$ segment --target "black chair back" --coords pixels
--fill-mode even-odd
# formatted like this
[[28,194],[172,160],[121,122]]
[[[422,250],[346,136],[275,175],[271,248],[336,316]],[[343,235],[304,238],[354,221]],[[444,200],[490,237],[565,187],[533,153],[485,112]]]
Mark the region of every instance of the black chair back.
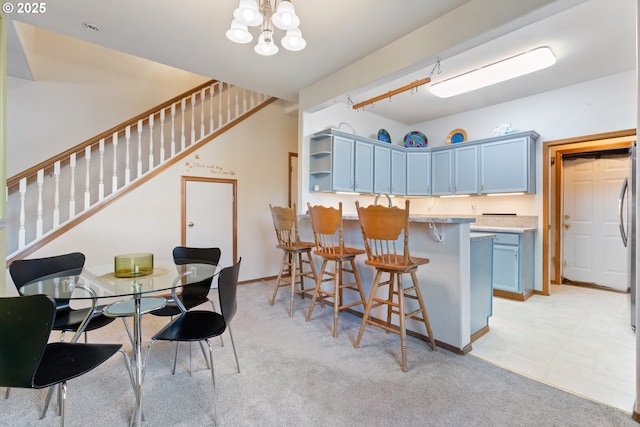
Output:
[[55,302],[45,295],[28,296],[7,298],[0,298],[0,341],[2,348],[0,352],[0,386],[24,388],[34,388],[34,377],[44,353],[52,328],[55,316]]
[[216,265],[218,264],[221,256],[221,252],[220,248],[199,248],[179,246],[173,249],[173,256],[175,264],[180,265],[195,262],[200,262],[200,263]]
[[[69,272],[69,274],[80,274],[85,264],[85,255],[79,252],[71,253],[49,257],[18,260],[12,262],[9,267],[9,272],[16,287],[19,291],[22,286],[40,277],[62,272]],[[69,299],[64,299],[56,298],[56,306],[58,311],[69,309]]]
[[234,266],[224,268],[219,274],[218,283],[218,288],[221,310],[221,314],[228,325],[235,315],[237,308],[237,285],[241,261],[241,258]]
[[[181,265],[195,262],[199,263],[217,265],[221,256],[221,252],[220,248],[201,248],[178,246],[173,249],[173,256],[175,265]],[[188,305],[197,304],[207,299],[211,286],[212,278],[210,278],[190,285],[183,288],[182,293],[183,302]]]

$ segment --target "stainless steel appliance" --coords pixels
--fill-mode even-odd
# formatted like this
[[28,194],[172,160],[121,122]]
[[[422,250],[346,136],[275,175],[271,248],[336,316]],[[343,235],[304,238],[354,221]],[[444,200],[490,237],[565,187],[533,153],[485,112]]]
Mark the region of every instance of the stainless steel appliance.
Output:
[[635,220],[636,216],[636,164],[637,160],[636,151],[636,143],[634,142],[630,150],[631,164],[631,177],[624,180],[620,193],[619,202],[619,224],[621,236],[624,244],[627,248],[628,264],[628,284],[630,291],[630,323],[633,330],[635,330],[636,324],[635,312],[636,302],[636,232]]

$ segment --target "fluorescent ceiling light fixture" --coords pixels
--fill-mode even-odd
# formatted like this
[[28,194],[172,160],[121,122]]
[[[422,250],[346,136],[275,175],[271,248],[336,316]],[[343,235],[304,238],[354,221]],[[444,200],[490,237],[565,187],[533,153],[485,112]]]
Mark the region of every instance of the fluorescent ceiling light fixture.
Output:
[[460,75],[431,85],[430,90],[433,94],[441,98],[447,98],[511,79],[543,69],[555,64],[556,59],[550,48],[546,47],[540,47],[527,52],[477,69]]

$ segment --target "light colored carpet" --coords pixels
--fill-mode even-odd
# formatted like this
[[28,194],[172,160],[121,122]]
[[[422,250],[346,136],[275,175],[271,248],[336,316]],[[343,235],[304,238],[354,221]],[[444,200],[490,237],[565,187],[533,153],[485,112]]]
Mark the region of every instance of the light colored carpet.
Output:
[[[267,302],[272,290],[271,282],[240,285],[238,313],[232,324],[242,372],[236,372],[230,340],[226,333],[224,348],[216,339],[215,358],[218,418],[221,425],[232,426],[633,426],[630,415],[611,407],[588,400],[502,369],[471,356],[457,355],[442,349],[431,351],[425,342],[408,337],[408,373],[401,372],[399,337],[373,327],[367,327],[359,349],[352,348],[361,318],[345,313],[340,315],[339,338],[331,338],[332,310],[316,307],[311,322],[304,322],[310,300],[296,298],[294,317],[287,317],[288,292],[281,290],[272,308]],[[193,346],[193,377],[189,377],[187,345],[182,344],[175,377],[170,374],[174,346],[168,343],[157,343],[153,349],[144,386],[145,426],[211,426],[211,379],[198,346]],[[127,426],[134,403],[133,393],[121,357],[117,355],[91,373],[68,382],[67,426]],[[37,419],[47,391],[13,389],[8,400],[0,399],[0,426],[58,426],[59,419],[51,408],[45,420]],[[118,320],[107,327],[89,334],[90,341],[128,343],[122,322]],[[143,319],[144,342],[165,323],[166,319],[146,315]]]

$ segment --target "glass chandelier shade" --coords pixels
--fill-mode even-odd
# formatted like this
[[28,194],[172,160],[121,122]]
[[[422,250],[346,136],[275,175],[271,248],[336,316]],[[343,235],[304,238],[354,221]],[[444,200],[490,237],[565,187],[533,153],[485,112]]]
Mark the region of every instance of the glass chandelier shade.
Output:
[[248,27],[260,27],[260,34],[258,38],[258,43],[254,48],[254,52],[264,56],[274,55],[280,51],[274,40],[274,27],[287,31],[281,41],[283,48],[292,51],[300,51],[306,47],[306,43],[299,28],[300,21],[290,0],[274,0],[277,5],[275,13],[273,11],[272,0],[240,0],[239,6],[234,11],[230,28],[226,32],[226,37],[233,42],[242,44],[249,43],[254,39]]

